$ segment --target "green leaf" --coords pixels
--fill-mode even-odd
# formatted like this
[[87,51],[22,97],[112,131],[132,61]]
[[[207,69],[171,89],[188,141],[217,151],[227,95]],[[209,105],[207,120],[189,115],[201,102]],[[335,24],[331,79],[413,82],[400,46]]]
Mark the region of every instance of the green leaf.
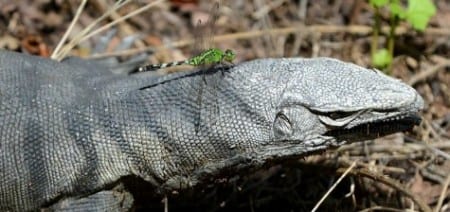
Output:
[[398,1],[393,1],[395,2],[391,2],[389,6],[391,13],[396,16],[400,18],[401,19],[405,19],[406,15],[406,11],[405,10],[402,6]]
[[381,7],[387,5],[387,2],[388,4],[389,0],[370,0],[370,4],[376,7]]
[[414,29],[418,30],[423,31],[426,27],[430,18],[436,13],[436,9],[435,6],[431,0],[409,0],[408,5],[408,7],[406,13],[406,18],[408,22],[412,25]]
[[387,49],[384,48],[379,50],[373,55],[372,56],[372,62],[374,66],[379,67],[385,67],[389,65],[392,61],[392,57],[389,53]]

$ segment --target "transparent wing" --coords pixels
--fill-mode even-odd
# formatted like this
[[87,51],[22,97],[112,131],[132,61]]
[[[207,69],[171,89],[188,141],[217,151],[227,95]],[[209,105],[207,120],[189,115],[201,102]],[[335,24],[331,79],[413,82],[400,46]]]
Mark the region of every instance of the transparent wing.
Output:
[[208,49],[212,48],[214,45],[213,43],[214,33],[215,24],[219,16],[219,14],[220,0],[216,0],[209,11],[209,15],[208,20],[204,23],[203,24],[201,20],[198,20],[193,34],[194,34],[195,38],[194,43],[194,48],[193,52],[196,56],[197,55]]
[[210,15],[208,21],[205,25],[206,29],[205,34],[204,44],[203,44],[205,49],[213,48],[214,44],[215,26],[220,14],[219,15],[220,4],[221,4],[220,0],[216,0],[213,4],[211,9],[210,10]]
[[[201,20],[198,21],[197,26],[194,32],[195,40],[195,54],[197,55],[208,49],[213,47],[214,45],[213,41],[215,24],[219,16],[220,0],[216,0],[213,4],[211,9],[210,9],[208,21],[204,24],[201,23]],[[211,88],[215,88],[206,92],[211,92],[215,93],[217,90],[214,85],[217,83],[213,82],[207,82],[206,76],[204,73],[202,79],[200,82],[199,88],[199,92],[197,98],[197,103],[200,108],[202,108],[203,101],[202,100],[203,95],[204,87],[207,83],[211,84]],[[208,114],[208,118],[210,119],[209,123],[215,123],[216,116]],[[219,114],[218,107],[218,102],[215,102],[215,107],[210,107],[215,109],[215,114]],[[198,119],[201,123],[202,117],[201,112],[205,110],[199,110]],[[195,130],[196,133],[200,132],[201,125],[196,125]],[[205,64],[200,67],[196,67],[200,69],[204,69]]]

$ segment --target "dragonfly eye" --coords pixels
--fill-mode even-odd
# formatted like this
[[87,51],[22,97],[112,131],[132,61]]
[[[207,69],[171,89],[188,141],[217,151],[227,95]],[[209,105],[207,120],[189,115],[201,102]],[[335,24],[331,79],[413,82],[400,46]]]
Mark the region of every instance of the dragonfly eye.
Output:
[[236,55],[235,54],[232,50],[228,49],[225,51],[225,53],[226,57],[230,60],[233,60],[234,59]]

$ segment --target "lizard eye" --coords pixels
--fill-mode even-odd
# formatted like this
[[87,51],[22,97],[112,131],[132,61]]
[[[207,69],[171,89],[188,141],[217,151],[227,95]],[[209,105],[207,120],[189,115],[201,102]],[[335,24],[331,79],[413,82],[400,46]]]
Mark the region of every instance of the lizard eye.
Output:
[[286,137],[291,135],[293,131],[292,129],[292,125],[289,119],[284,113],[280,112],[276,115],[276,117],[273,126],[274,134],[276,138],[281,138]]

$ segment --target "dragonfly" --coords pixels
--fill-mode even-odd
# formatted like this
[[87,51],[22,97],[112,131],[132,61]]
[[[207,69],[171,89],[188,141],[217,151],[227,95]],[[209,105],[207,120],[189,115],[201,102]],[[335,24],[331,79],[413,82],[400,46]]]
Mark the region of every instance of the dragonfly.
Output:
[[[192,57],[182,61],[178,61],[166,63],[156,64],[151,64],[139,67],[138,72],[155,71],[161,69],[166,68],[183,65],[190,65],[196,67],[200,67],[217,64],[221,64],[225,62],[228,63],[233,64],[233,62],[236,57],[236,53],[232,50],[228,49],[224,50],[217,48],[209,48]],[[220,3],[217,1],[210,13],[212,17],[208,21],[207,25],[212,35],[212,28],[213,28],[218,15],[217,14]],[[204,34],[200,36],[196,36],[196,40],[195,44],[198,45],[203,42],[204,38]],[[200,25],[200,20],[197,26],[198,28]],[[208,35],[212,38],[214,36]],[[198,32],[199,30],[195,30]]]
[[166,63],[156,64],[150,64],[145,66],[139,67],[138,72],[154,71],[160,69],[172,67],[182,65],[190,65],[195,67],[216,64],[224,62],[232,63],[236,56],[235,52],[229,49],[223,50],[216,48],[211,48],[204,51],[197,55],[186,60]]

